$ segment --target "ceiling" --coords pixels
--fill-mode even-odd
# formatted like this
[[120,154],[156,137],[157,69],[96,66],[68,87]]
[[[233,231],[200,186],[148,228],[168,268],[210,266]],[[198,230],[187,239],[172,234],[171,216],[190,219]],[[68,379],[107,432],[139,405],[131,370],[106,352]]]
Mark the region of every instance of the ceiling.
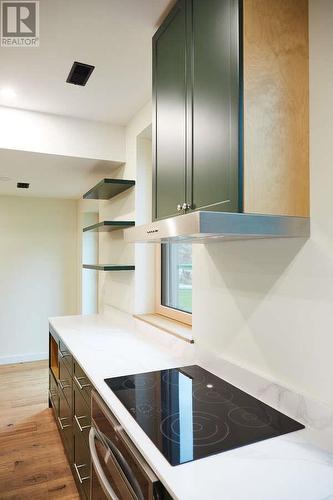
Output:
[[[30,152],[16,150],[0,149],[0,163],[1,167],[0,188],[0,195],[13,195],[29,197],[46,197],[74,199],[80,199],[82,195],[102,179],[106,177],[114,177],[115,170],[119,169],[121,164],[108,161]],[[16,182],[29,182],[31,187],[27,190],[25,189],[17,189]],[[4,176],[8,176],[10,180],[3,180]]]
[[[0,76],[0,89],[9,87],[15,90],[17,95],[9,102],[0,97],[0,105],[10,105],[14,107],[124,125],[151,97],[151,38],[171,0],[40,0],[40,48],[0,48],[1,71]],[[74,86],[65,82],[74,60],[97,66],[85,87]]]

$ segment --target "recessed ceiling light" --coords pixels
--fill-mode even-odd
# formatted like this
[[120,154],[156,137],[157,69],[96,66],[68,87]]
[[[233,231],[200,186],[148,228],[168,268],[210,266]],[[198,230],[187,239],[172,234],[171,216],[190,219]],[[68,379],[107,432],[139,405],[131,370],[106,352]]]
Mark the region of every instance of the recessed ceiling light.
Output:
[[17,95],[14,89],[8,87],[0,89],[0,93],[1,97],[6,101],[11,101],[16,98]]

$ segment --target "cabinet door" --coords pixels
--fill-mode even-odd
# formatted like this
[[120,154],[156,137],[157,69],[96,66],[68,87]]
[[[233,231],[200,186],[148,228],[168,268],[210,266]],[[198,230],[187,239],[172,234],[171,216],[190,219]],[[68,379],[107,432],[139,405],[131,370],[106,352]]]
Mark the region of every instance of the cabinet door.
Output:
[[71,464],[73,460],[73,427],[71,410],[65,398],[60,391],[59,398],[59,409],[58,424],[63,441],[65,447],[69,458]]
[[53,373],[50,368],[49,373],[49,399],[51,403],[55,413],[55,417],[58,418],[59,414],[59,407],[60,403],[59,398],[58,386],[53,374]]
[[235,212],[239,210],[238,187],[239,178],[238,173],[240,156],[238,151],[239,135],[239,13],[238,0],[191,0],[193,33],[192,46],[193,53],[192,62],[192,73],[193,77],[192,88],[193,111],[192,122],[192,172],[190,176],[187,194],[189,203],[193,209],[204,209]]
[[83,437],[75,427],[74,436],[74,456],[73,467],[81,495],[80,494],[81,498],[90,498],[90,475],[91,471],[90,454],[89,448],[86,442]]
[[91,425],[91,414],[90,405],[88,405],[76,383],[73,383],[73,400],[74,420],[73,424],[76,429],[83,437],[88,445],[89,441],[89,432]]
[[186,136],[186,62],[187,58],[186,29],[186,0],[179,0],[153,38],[153,81],[154,125],[153,135],[154,143],[154,175],[153,216],[155,220],[178,214],[177,205],[185,202],[186,174],[186,149],[187,145]]
[[65,363],[65,358],[60,357],[59,362],[59,389],[66,399],[68,404],[71,409],[72,407],[72,376],[68,371],[67,366]]
[[87,403],[90,410],[90,399],[92,387],[92,385],[85,373],[75,359],[74,364],[74,380],[76,384],[79,389],[81,394]]
[[59,349],[58,351],[59,359],[61,359],[66,367],[70,375],[72,375],[73,368],[72,367],[73,362],[73,358],[68,349],[66,345],[60,340],[59,343]]

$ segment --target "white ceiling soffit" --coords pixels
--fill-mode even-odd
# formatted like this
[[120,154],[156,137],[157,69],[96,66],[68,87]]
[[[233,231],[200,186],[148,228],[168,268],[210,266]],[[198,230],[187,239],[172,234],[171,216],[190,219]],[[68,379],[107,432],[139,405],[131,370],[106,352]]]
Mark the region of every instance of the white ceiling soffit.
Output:
[[[9,105],[14,107],[124,125],[151,97],[151,39],[161,17],[170,4],[169,0],[40,0],[40,48],[0,48],[1,73],[0,78],[0,89],[9,88],[16,92],[16,97],[0,97],[0,105]],[[79,87],[65,82],[74,60],[96,66],[86,87]]]
[[[121,164],[108,161],[46,154],[4,149],[0,149],[0,195],[9,195],[35,197],[45,197],[75,199],[80,199],[84,193],[105,177],[116,177],[119,172]],[[17,189],[16,182],[30,182],[30,189]]]

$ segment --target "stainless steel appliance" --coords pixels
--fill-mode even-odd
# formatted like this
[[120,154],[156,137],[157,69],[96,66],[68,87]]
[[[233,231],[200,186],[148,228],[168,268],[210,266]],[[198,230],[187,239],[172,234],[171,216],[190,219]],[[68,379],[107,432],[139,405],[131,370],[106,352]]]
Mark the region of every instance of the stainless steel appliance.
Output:
[[158,479],[130,440],[119,423],[97,394],[92,392],[92,424],[89,436],[89,443],[92,467],[91,482],[91,500],[165,500],[168,496]]
[[124,239],[129,242],[145,242],[158,243],[170,241],[175,242],[187,242],[198,243],[222,240],[254,239],[267,238],[300,237],[307,238],[310,234],[310,219],[305,217],[282,216],[204,211],[195,211],[188,214],[173,217],[153,222],[149,224],[134,227],[124,230]]

